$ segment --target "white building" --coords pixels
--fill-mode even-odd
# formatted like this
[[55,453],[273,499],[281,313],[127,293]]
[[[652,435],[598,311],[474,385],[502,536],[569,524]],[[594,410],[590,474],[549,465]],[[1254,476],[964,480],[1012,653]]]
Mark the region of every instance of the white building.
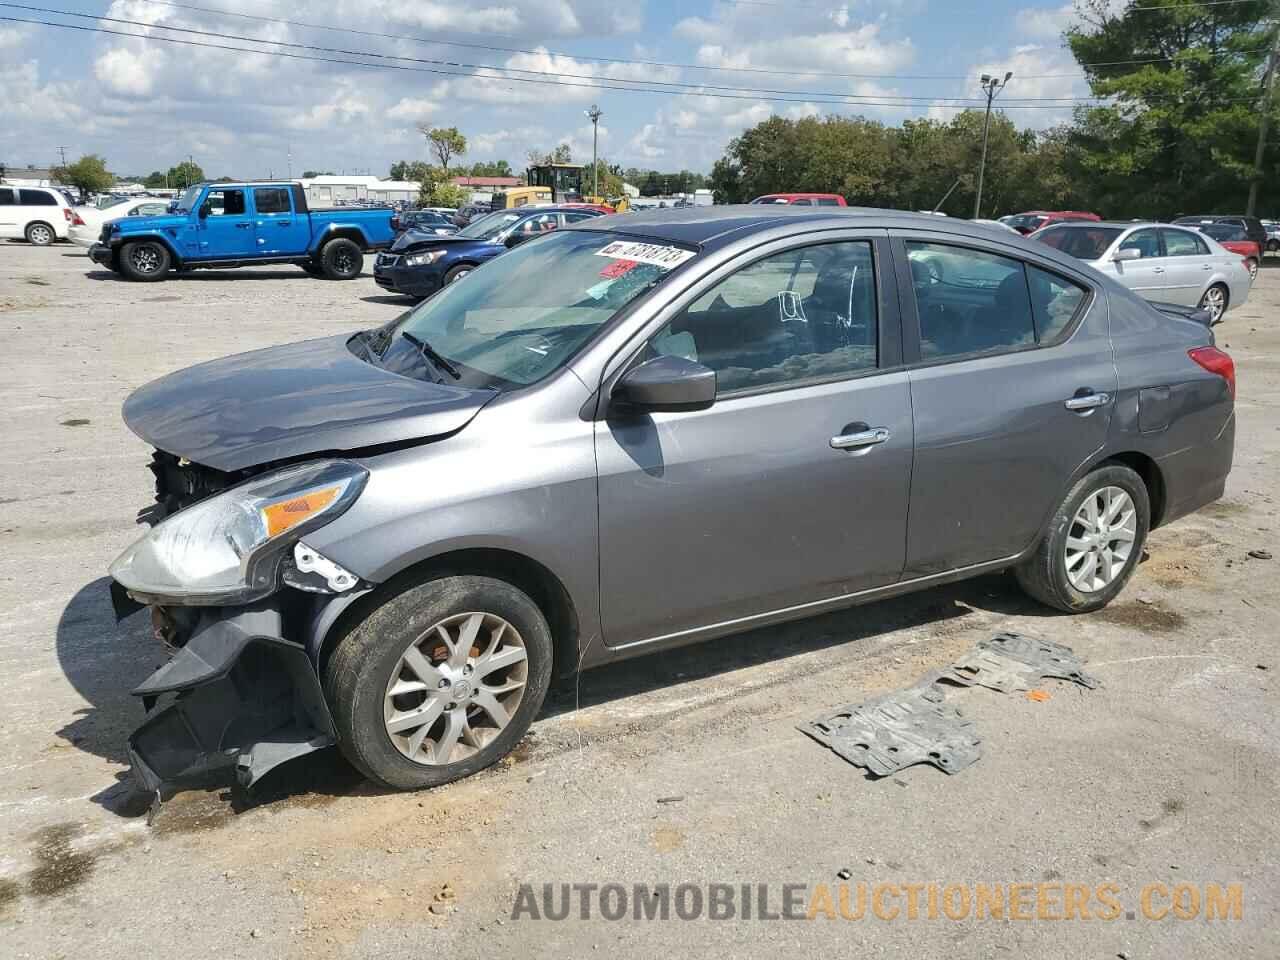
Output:
[[412,202],[418,199],[421,187],[420,182],[387,180],[368,175],[324,175],[300,181],[307,195],[308,203],[320,207],[350,204],[363,201],[377,203]]

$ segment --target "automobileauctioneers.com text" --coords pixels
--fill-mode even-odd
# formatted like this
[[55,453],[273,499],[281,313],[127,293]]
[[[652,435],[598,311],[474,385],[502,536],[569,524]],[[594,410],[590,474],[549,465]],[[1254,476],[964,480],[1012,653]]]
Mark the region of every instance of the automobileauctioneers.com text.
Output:
[[1242,883],[1147,883],[1129,890],[1112,881],[1093,884],[1064,882],[990,883],[871,883],[860,881],[833,883],[686,883],[676,884],[568,883],[522,884],[516,893],[511,920],[559,921],[568,919],[643,920],[787,920],[892,922],[926,920],[1101,921],[1241,921],[1244,914],[1244,892]]

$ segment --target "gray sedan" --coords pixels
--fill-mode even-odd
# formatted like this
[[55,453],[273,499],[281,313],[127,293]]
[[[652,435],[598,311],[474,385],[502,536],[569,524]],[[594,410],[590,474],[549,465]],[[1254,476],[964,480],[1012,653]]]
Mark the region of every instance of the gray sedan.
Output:
[[1060,223],[1034,233],[1032,238],[1086,262],[1148,300],[1204,308],[1216,324],[1228,310],[1247,301],[1252,278],[1240,255],[1225,249],[1212,238],[1194,229],[1150,223],[1092,223]]
[[110,566],[119,614],[150,604],[157,633],[177,654],[135,690],[150,712],[128,743],[137,782],[161,793],[222,770],[249,787],[277,764],[334,743],[372,780],[401,790],[437,785],[476,772],[511,751],[539,711],[553,676],[701,640],[730,644],[741,631],[1007,569],[1036,601],[1069,613],[1099,610],[1119,594],[1142,555],[1147,533],[1221,497],[1233,457],[1235,367],[1189,308],[1158,309],[1076,259],[994,228],[906,213],[754,205],[662,211],[589,220],[520,245],[383,327],[261,350],[184,369],[136,390],[123,407],[126,423],[155,449],[153,525]]

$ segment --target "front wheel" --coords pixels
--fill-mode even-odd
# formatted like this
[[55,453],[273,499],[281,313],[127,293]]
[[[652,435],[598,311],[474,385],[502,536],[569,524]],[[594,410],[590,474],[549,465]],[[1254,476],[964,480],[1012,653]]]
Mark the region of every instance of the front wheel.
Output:
[[445,274],[443,280],[443,286],[447,286],[465,277],[473,269],[470,265],[462,264],[454,267]]
[[1229,302],[1227,289],[1224,285],[1215,283],[1205,291],[1198,305],[1201,309],[1205,309],[1209,312],[1212,323],[1216,323],[1220,321],[1225,313]]
[[346,280],[355,278],[360,274],[363,264],[363,256],[359,246],[349,239],[340,238],[329,241],[323,248],[320,256],[323,275],[331,280]]
[[152,282],[163,279],[167,273],[170,265],[170,256],[168,250],[163,244],[153,241],[139,241],[126,244],[120,251],[119,260],[120,272],[131,281]]
[[436,578],[403,590],[390,597],[338,642],[324,670],[325,689],[343,754],[367,777],[392,789],[409,790],[440,785],[475,773],[506,755],[524,735],[541,706],[551,680],[553,652],[551,632],[540,609],[524,592],[504,581],[477,575]]
[[1047,605],[1066,612],[1090,612],[1104,607],[1118,594],[1131,575],[1141,555],[1150,522],[1150,500],[1145,484],[1136,472],[1122,464],[1105,464],[1075,483],[1050,522],[1035,552],[1014,570],[1019,583],[1029,595]]

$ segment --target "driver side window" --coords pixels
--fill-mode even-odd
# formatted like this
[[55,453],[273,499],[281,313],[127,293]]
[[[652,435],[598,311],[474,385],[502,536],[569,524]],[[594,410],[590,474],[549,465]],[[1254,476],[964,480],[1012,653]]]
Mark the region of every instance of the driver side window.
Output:
[[877,367],[877,303],[872,244],[868,241],[850,241],[811,246],[776,254],[748,265],[721,281],[679,314],[649,345],[653,354],[682,356],[715,370],[721,394],[764,386],[838,377]]
[[1161,257],[1161,253],[1158,235],[1156,229],[1142,229],[1130,234],[1121,244],[1121,249],[1139,249],[1142,259]]

